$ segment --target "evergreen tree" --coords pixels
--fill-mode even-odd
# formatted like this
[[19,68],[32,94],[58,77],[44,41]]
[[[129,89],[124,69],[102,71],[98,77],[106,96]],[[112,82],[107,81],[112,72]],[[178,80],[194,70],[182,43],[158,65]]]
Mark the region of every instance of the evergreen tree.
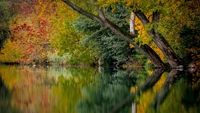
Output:
[[[116,65],[123,63],[125,63],[128,59],[132,57],[131,55],[135,52],[136,52],[134,49],[129,47],[129,43],[127,41],[123,40],[117,35],[115,34],[110,30],[106,28],[100,26],[97,22],[89,20],[90,19],[81,16],[74,22],[74,26],[80,33],[85,34],[86,38],[84,40],[85,44],[89,45],[91,49],[92,48],[97,48],[96,54],[100,57],[103,62],[103,64],[113,65],[113,62],[115,66]],[[127,28],[127,30],[129,26],[127,22],[125,20],[129,18],[129,14],[128,9],[126,9],[124,4],[119,4],[114,6],[117,6],[115,7],[106,7],[105,11],[106,16],[114,23],[116,24],[121,28]]]

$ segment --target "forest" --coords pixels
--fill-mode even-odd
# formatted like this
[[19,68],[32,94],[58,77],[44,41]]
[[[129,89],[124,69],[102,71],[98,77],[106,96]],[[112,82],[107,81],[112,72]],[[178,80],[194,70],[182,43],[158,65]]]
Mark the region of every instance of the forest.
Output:
[[152,113],[198,113],[200,110],[200,13],[200,0],[0,0],[0,112],[7,113],[66,113]]
[[199,1],[195,0],[161,0],[145,1],[139,0],[135,1],[129,0],[94,0],[92,1],[68,0],[1,0],[0,4],[1,6],[1,47],[0,62],[5,63],[34,64],[74,64],[78,65],[83,64],[91,65],[101,63],[98,65],[124,67],[137,65],[138,66],[152,66],[158,68],[184,68],[191,67],[196,69],[199,64],[199,35],[200,31],[199,12]]

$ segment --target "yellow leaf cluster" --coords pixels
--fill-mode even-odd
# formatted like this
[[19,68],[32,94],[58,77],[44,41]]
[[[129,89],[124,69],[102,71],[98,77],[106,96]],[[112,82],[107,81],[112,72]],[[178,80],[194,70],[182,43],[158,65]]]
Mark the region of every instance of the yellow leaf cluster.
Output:
[[[137,36],[136,41],[138,41],[140,45],[145,44],[146,44],[150,45],[153,50],[160,56],[161,60],[163,60],[164,62],[165,58],[165,57],[161,50],[153,43],[152,42],[152,38],[150,37],[149,36],[146,29],[145,28],[139,19],[136,17],[135,22],[135,28],[138,32],[138,38]],[[148,13],[147,16],[147,18],[149,14],[150,16],[150,13]],[[149,19],[152,20],[151,16]]]
[[130,92],[133,93],[136,91],[137,87],[138,86],[133,86],[130,88]]
[[14,45],[10,40],[9,38],[6,42],[5,41],[4,47],[1,51],[0,56],[0,61],[3,62],[16,62],[21,55],[23,53],[20,52],[20,48],[19,48],[15,46]]
[[129,45],[130,48],[134,48],[134,45],[130,44]]

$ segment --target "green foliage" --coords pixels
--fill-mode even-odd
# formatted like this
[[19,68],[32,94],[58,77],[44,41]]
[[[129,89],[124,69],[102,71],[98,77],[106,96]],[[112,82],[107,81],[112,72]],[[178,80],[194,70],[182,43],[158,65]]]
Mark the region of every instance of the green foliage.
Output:
[[[61,55],[54,53],[48,53],[47,58],[47,62],[48,60],[50,64],[57,64],[55,65],[60,64],[76,64],[74,65],[79,64],[84,64],[89,65],[93,63],[94,62],[94,58],[91,57],[93,56],[89,56],[90,57],[92,58],[90,59],[88,59],[88,52],[89,51],[82,51],[84,52],[79,52],[76,54],[72,54],[74,55],[67,53]],[[89,53],[89,54],[93,54],[91,53]]]
[[126,7],[124,3],[117,3],[115,4],[114,4],[111,6],[105,8],[105,14],[108,19],[117,25],[121,28],[126,32],[129,33],[129,23],[126,21],[130,18],[130,14],[129,11]]
[[138,86],[139,86],[144,83],[148,76],[151,76],[149,75],[148,74],[146,68],[139,69],[135,68],[136,69],[133,68],[130,72],[129,76],[134,80],[133,82],[133,86],[137,85]]
[[[115,107],[115,105],[119,103],[125,98],[130,95],[130,85],[131,83],[129,81],[128,73],[121,71],[119,71],[111,75],[104,74],[97,78],[96,81],[98,83],[93,83],[89,85],[89,86],[82,89],[83,98],[82,96],[82,98],[77,105],[76,109],[78,113],[106,113],[110,110]],[[130,108],[130,106],[127,106],[117,112],[120,113],[125,113],[129,112]]]
[[10,6],[9,1],[5,0],[0,0],[0,48],[4,47],[3,46],[4,41],[8,38],[10,34],[9,31],[9,27],[8,29],[9,24],[8,24],[12,14],[9,8],[10,8]]
[[68,62],[69,59],[69,55],[64,55],[60,56],[54,53],[48,53],[47,58],[49,62],[55,64],[53,63],[58,64],[65,64],[67,60]]
[[11,105],[12,94],[11,93],[7,87],[5,85],[0,75],[0,101],[1,99],[0,104],[0,112],[5,113],[18,113],[19,111],[12,106]]
[[[194,27],[194,20],[199,13],[199,4],[200,3],[195,0],[186,1],[184,0],[156,0],[158,1],[152,0],[145,1],[143,0],[135,0],[137,1],[124,0],[128,8],[130,8],[135,11],[139,10],[143,12],[146,16],[148,18],[149,22],[148,24],[144,25],[144,31],[142,28],[142,30],[139,34],[137,39],[135,40],[141,44],[147,44],[153,48],[159,55],[163,61],[165,61],[164,57],[162,54],[155,45],[152,40],[148,35],[147,37],[147,32],[151,30],[153,28],[159,32],[167,41],[173,49],[179,56],[183,58],[186,51],[185,51],[184,47],[185,45],[181,42],[183,36],[180,36],[182,31],[181,31],[183,27],[187,27],[191,28]],[[159,20],[158,22],[154,22],[152,18],[153,18],[153,14],[156,10],[160,13]],[[138,23],[136,18],[136,20],[136,28],[137,30],[137,25]],[[188,43],[193,40],[188,40],[187,44]],[[140,27],[139,32],[141,29]]]
[[83,8],[85,10],[91,13],[97,13],[95,9],[95,7],[94,3],[89,0],[69,0],[74,3],[78,6]]
[[[86,34],[86,38],[82,41],[91,48],[95,48],[97,50],[95,55],[101,57],[104,63],[109,62],[112,64],[114,62],[118,64],[126,61],[132,52],[133,50],[129,47],[129,43],[124,40],[123,40],[118,36],[109,30],[105,28],[99,27],[101,26],[97,23],[88,19],[83,17],[79,17],[74,23],[75,28],[81,33],[84,34]],[[109,20],[116,24],[121,28],[126,29],[128,29],[129,26],[127,22],[126,21],[129,15],[128,11],[123,4],[115,4],[115,9],[112,7],[106,7],[105,10],[106,17],[110,19]],[[126,31],[127,33],[129,32],[127,31]]]
[[90,50],[86,48],[84,50],[84,46],[83,49],[79,49],[77,53],[78,54],[73,54],[71,55],[69,61],[68,59],[67,63],[72,64],[83,64],[90,65],[94,63],[95,59],[95,57],[93,55],[93,51]]
[[[81,44],[80,39],[81,41],[82,36],[73,28],[72,23],[74,20],[74,19],[78,17],[70,8],[63,5],[65,4],[59,3],[57,4],[61,7],[59,7],[56,9],[56,13],[60,18],[56,19],[58,18],[53,19],[52,24],[54,27],[54,33],[52,34],[53,36],[50,40],[52,45],[54,49],[56,49],[58,55],[62,56],[62,55],[66,56],[67,54],[67,58],[65,62],[69,64],[90,64],[94,62],[95,60],[93,56],[93,50],[91,50]],[[67,12],[67,14],[65,13],[63,12]]]
[[[199,100],[198,100],[200,96],[199,97],[200,91],[199,93],[199,88],[193,87],[192,88],[191,82],[185,79],[186,78],[181,78],[181,79],[176,82],[178,83],[175,83],[169,93],[169,95],[167,95],[164,101],[157,110],[152,111],[146,113],[154,113],[159,112],[166,113],[170,113],[174,112],[179,113],[198,113],[200,109],[198,108],[200,107]],[[147,111],[149,111],[148,108]],[[184,76],[186,75],[181,75]]]
[[4,48],[1,50],[0,59],[1,62],[18,62],[18,59],[21,57],[22,53],[19,49],[15,47],[13,43],[12,43],[10,39],[7,39],[4,43]]
[[77,18],[76,19],[73,23],[73,27],[76,28],[76,31],[81,34],[83,34],[87,36],[88,35],[90,35],[97,31],[101,28],[100,24],[94,21],[90,20],[83,16],[80,16]]
[[58,72],[62,72],[59,67],[58,69],[54,68],[50,69],[48,72],[53,69],[55,70],[56,69],[58,73],[55,74],[58,75],[59,75],[57,83],[60,85],[57,85],[53,86],[52,91],[56,98],[55,99],[56,102],[58,102],[56,106],[54,107],[52,107],[53,112],[56,113],[62,112],[65,113],[75,113],[75,107],[77,103],[81,97],[81,91],[80,93],[81,88],[88,85],[92,81],[94,81],[95,77],[95,72],[96,70],[92,68],[83,68],[72,67],[68,68],[65,68],[63,73],[60,73]]

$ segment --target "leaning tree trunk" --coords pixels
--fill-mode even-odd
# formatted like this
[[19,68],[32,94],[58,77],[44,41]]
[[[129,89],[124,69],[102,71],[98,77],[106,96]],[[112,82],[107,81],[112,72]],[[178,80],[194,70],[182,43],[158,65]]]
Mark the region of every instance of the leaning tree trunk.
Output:
[[[153,28],[154,29],[151,29],[148,33],[154,42],[159,48],[165,56],[169,63],[172,68],[177,68],[177,66],[181,65],[181,60],[180,58],[173,50],[164,37],[159,33],[158,32],[157,30]],[[149,23],[150,23],[146,16],[145,17],[144,13],[139,10],[135,12],[136,15],[140,20],[143,24],[144,25],[148,24]],[[156,12],[153,12],[153,22],[155,22],[155,23],[159,21],[159,17],[160,13],[158,11],[154,11]]]
[[151,47],[145,44],[143,45],[141,45],[141,49],[145,52],[143,52],[155,67],[164,67],[164,64],[160,58],[152,48],[149,48]]
[[[96,5],[96,9],[98,10],[99,14],[98,16],[95,15],[86,11],[72,3],[72,2],[69,1],[71,0],[63,0],[63,2],[64,2],[74,10],[83,15],[97,22],[103,26],[107,27],[108,28],[113,32],[119,36],[124,40],[125,40],[131,44],[144,55],[149,59],[150,59],[150,60],[155,67],[164,67],[164,65],[162,61],[158,55],[154,51],[154,50],[147,45],[141,46],[141,47],[136,44],[133,39],[134,38],[136,37],[129,34],[128,34],[122,30],[116,25],[110,21],[106,18],[103,11]],[[94,1],[95,3],[95,0]]]
[[167,59],[172,68],[176,68],[175,67],[177,68],[177,66],[181,65],[181,61],[180,57],[176,54],[168,43],[162,35],[156,32],[153,38],[153,39],[156,44],[160,49],[163,53]]
[[[143,54],[148,58],[149,58],[149,59],[154,66],[157,67],[164,67],[164,65],[162,61],[155,51],[149,46],[146,44],[142,45],[140,47]],[[135,13],[133,12],[131,12],[130,19],[130,35],[134,36],[136,35],[135,32]]]
[[146,45],[137,46],[139,45],[135,44],[133,40],[130,38],[134,37],[132,35],[134,34],[128,34],[123,31],[124,30],[120,30],[120,28],[116,25],[114,24],[106,18],[103,12],[104,11],[99,10],[99,16],[102,21],[107,28],[108,28],[116,34],[120,36],[120,37],[128,42],[133,45],[135,45],[133,46],[137,49],[150,60],[152,64],[156,67],[164,67],[164,64],[160,58],[154,50],[149,46],[145,44]]

